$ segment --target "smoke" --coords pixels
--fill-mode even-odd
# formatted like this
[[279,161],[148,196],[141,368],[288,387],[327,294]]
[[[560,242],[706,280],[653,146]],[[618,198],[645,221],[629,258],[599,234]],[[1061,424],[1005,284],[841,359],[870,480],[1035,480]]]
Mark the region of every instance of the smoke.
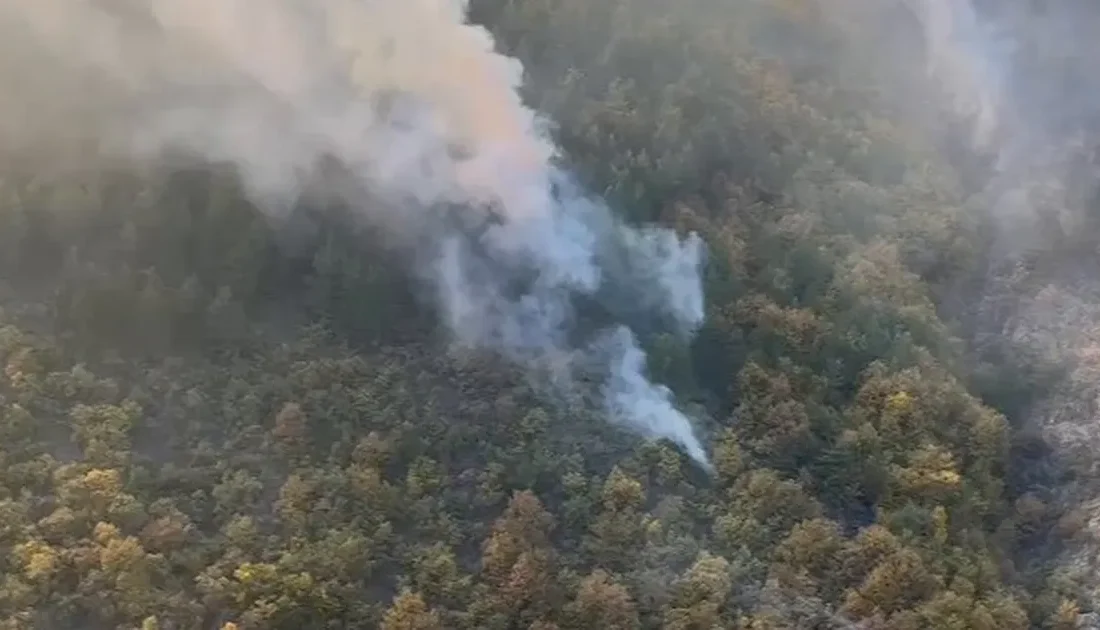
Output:
[[[1096,159],[1100,136],[1100,81],[1094,70],[1100,59],[1100,49],[1095,36],[1100,14],[1090,3],[1053,0],[1043,3],[1013,2],[992,3],[913,0],[924,12],[927,39],[937,43],[929,49],[940,79],[955,86],[971,109],[960,108],[962,114],[978,112],[974,148],[995,155],[995,172],[977,196],[997,233],[989,267],[1008,271],[991,273],[980,304],[980,337],[1021,346],[1042,362],[1064,368],[1065,376],[1032,405],[1023,421],[1041,430],[1065,467],[1073,471],[1072,478],[1046,495],[1062,509],[1083,512],[1086,526],[1057,561],[1065,583],[1077,585],[1075,596],[1087,609],[1100,610],[1100,586],[1092,570],[1100,553],[1100,469],[1094,456],[1100,446],[1100,259],[1096,214],[1100,176]],[[1094,613],[1080,619],[1081,627],[1100,628],[1100,616]],[[952,83],[950,77],[965,76],[970,78]]]
[[[455,0],[8,0],[0,4],[0,144],[5,157],[28,163],[77,166],[90,159],[140,165],[175,164],[177,160],[234,165],[255,203],[279,219],[338,167],[342,197],[416,261],[414,270],[435,293],[443,318],[459,345],[495,350],[524,367],[539,383],[567,392],[594,378],[603,383],[604,405],[617,421],[647,436],[671,439],[704,467],[708,461],[688,419],[674,407],[669,391],[646,379],[644,353],[626,322],[646,318],[690,336],[703,319],[702,241],[654,228],[634,229],[617,220],[602,202],[584,196],[556,166],[557,152],[541,121],[517,96],[523,72],[519,62],[496,53],[489,33],[465,22],[466,2]],[[601,305],[620,322],[601,334],[585,339],[577,300]]]
[[917,15],[924,28],[926,51],[925,63],[928,74],[938,80],[952,100],[957,113],[974,121],[971,140],[977,148],[987,148],[993,141],[993,133],[1003,121],[1003,113],[999,105],[1002,78],[991,58],[984,53],[992,46],[992,36],[982,25],[969,1],[955,2],[944,0],[906,0],[905,4]]

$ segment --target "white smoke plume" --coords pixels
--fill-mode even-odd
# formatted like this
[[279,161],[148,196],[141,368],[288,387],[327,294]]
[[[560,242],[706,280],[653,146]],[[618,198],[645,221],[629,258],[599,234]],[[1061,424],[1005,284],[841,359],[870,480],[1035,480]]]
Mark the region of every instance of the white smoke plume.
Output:
[[959,114],[973,118],[974,122],[972,141],[980,148],[987,147],[993,140],[993,134],[1001,122],[1002,113],[999,108],[1000,92],[999,72],[986,54],[992,36],[981,25],[969,1],[955,2],[948,0],[904,0],[904,4],[919,18],[924,30],[926,50],[925,64],[927,72],[938,81],[953,100]]
[[610,308],[649,314],[689,335],[703,320],[702,243],[694,234],[684,241],[660,229],[634,230],[615,219],[603,203],[582,196],[555,166],[556,151],[535,114],[523,105],[517,92],[523,72],[519,62],[496,53],[489,32],[467,23],[465,0],[5,0],[0,3],[0,144],[6,156],[59,164],[74,157],[155,165],[181,159],[235,166],[255,203],[277,217],[319,182],[323,165],[337,164],[345,179],[343,199],[422,262],[417,268],[438,296],[439,307],[458,344],[498,351],[556,385],[570,387],[580,375],[603,378],[606,406],[618,421],[648,436],[672,439],[704,467],[708,461],[689,420],[674,407],[668,391],[645,378],[643,353],[629,328],[614,328],[595,343],[578,339],[574,303],[579,296],[597,302],[609,286],[631,303]]

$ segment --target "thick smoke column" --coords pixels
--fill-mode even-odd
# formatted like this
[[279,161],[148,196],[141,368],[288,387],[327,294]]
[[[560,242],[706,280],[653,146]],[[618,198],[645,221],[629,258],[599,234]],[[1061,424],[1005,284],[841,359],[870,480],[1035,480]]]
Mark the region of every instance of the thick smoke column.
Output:
[[277,216],[320,180],[323,164],[338,163],[344,200],[418,261],[416,269],[435,291],[441,312],[459,344],[496,350],[527,368],[542,384],[573,390],[580,377],[602,381],[606,407],[618,421],[646,435],[671,439],[705,467],[708,460],[687,418],[675,409],[668,390],[646,380],[642,352],[631,329],[618,325],[595,339],[581,339],[574,304],[579,296],[597,303],[611,293],[617,302],[606,309],[668,323],[688,335],[702,322],[701,243],[693,234],[685,243],[663,229],[637,231],[616,220],[602,203],[582,196],[554,166],[556,149],[516,93],[523,73],[517,61],[497,54],[487,31],[465,23],[466,2],[454,0],[4,0],[0,12],[0,146],[53,161],[77,154],[127,163],[153,163],[181,159],[234,165],[257,204]]

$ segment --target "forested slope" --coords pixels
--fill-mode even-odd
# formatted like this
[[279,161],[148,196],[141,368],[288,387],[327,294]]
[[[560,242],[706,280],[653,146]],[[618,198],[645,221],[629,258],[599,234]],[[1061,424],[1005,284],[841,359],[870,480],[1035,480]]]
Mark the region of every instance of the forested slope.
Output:
[[1087,611],[1079,582],[1053,579],[1049,562],[1082,526],[1049,495],[1059,466],[1022,417],[1057,367],[1004,342],[974,348],[971,300],[990,274],[995,229],[970,201],[992,160],[963,140],[971,124],[924,71],[920,23],[894,3],[846,0],[825,12],[821,3],[625,0],[475,0],[470,14],[527,66],[526,100],[551,121],[571,171],[631,221],[654,221],[701,234],[707,245],[707,320],[693,340],[656,332],[644,336],[651,376],[670,387],[697,423],[716,471],[709,475],[668,442],[647,440],[605,421],[597,409],[557,404],[490,352],[453,351],[434,311],[377,234],[343,208],[312,204],[279,225],[254,208],[232,171],[27,170],[15,159],[0,169],[0,363],[0,628],[74,628],[693,629],[880,628],[886,630],[1076,628]]

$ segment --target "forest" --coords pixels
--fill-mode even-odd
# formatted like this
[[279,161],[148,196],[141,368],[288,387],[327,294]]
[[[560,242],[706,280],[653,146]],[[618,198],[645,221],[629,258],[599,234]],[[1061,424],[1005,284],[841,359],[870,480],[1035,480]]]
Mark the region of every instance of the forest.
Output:
[[[339,204],[314,200],[273,221],[231,166],[51,168],[9,147],[0,151],[0,629],[221,630],[375,628],[383,630],[1004,630],[1100,628],[1100,469],[1095,460],[1100,357],[1095,128],[1085,101],[1090,41],[1050,35],[1028,1],[975,6],[975,15],[1023,38],[1008,95],[1024,94],[1002,118],[1041,132],[1009,160],[1007,131],[979,138],[984,110],[961,107],[960,95],[929,66],[936,47],[912,2],[873,0],[471,0],[467,18],[492,33],[497,50],[523,63],[522,101],[546,120],[564,167],[623,222],[698,234],[706,246],[704,318],[692,337],[638,324],[647,375],[670,391],[706,448],[709,470],[673,441],[609,421],[601,405],[564,403],[493,348],[455,347],[438,307],[384,233]],[[1100,23],[1100,17],[1067,2],[1048,2],[1043,24]],[[10,63],[0,60],[0,91],[12,91]],[[0,144],[5,143],[22,123],[0,122]],[[0,9],[0,37],[19,10]]]

